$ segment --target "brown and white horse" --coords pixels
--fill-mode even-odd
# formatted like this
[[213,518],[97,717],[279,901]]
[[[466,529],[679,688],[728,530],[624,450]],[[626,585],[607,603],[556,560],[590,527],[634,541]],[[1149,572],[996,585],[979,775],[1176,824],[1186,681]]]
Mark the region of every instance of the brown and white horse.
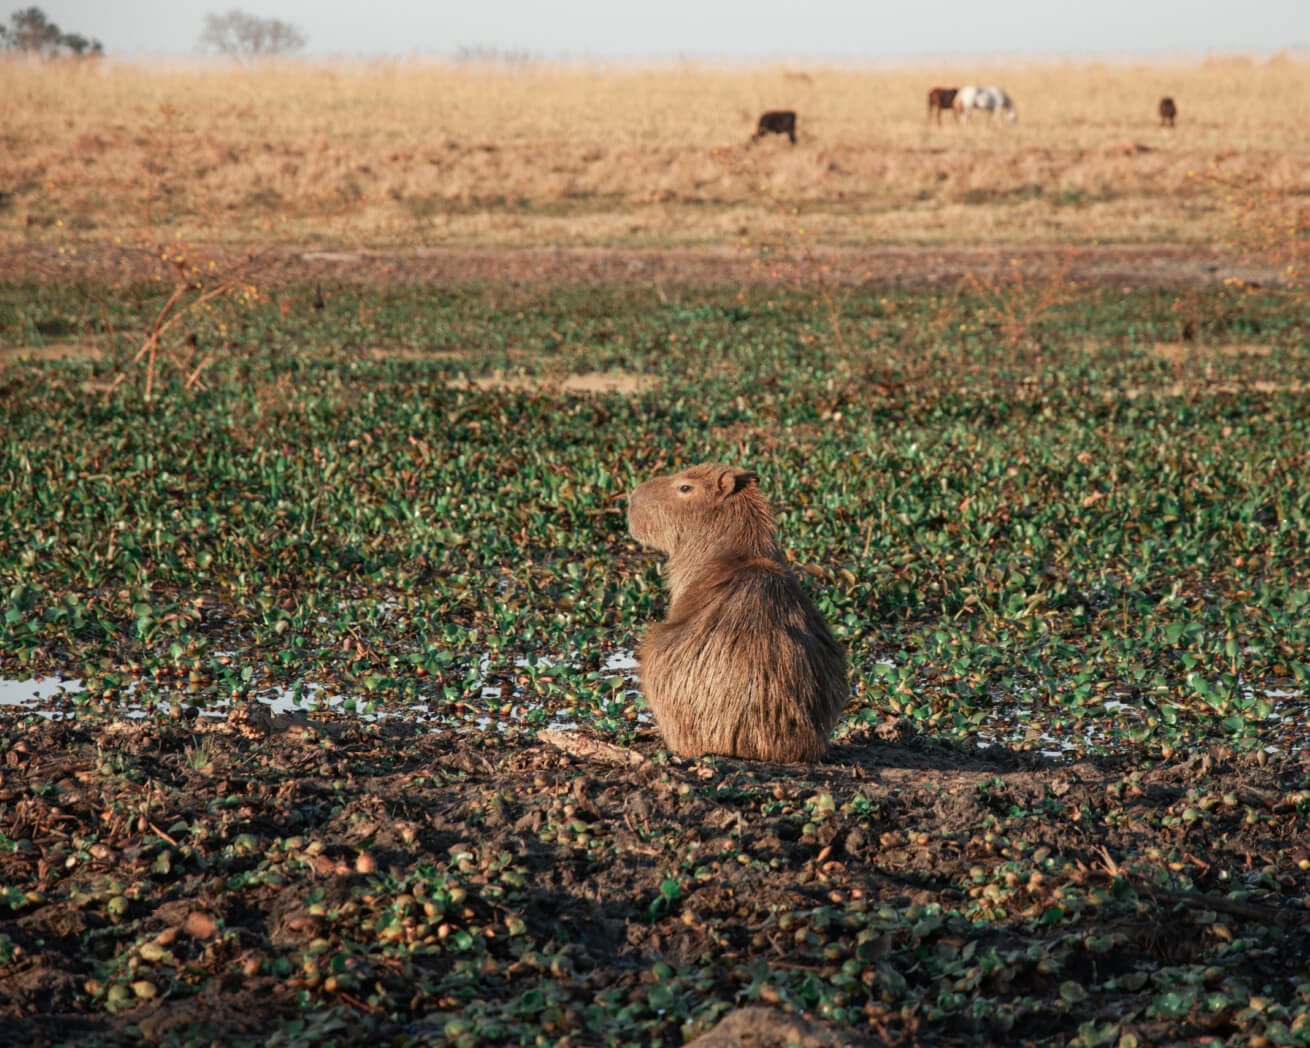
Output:
[[967,123],[973,110],[985,110],[993,120],[998,112],[1002,113],[1007,121],[1012,124],[1016,121],[1017,115],[1013,102],[1004,90],[995,86],[982,87],[973,85],[969,85],[960,88],[954,99],[954,110]]

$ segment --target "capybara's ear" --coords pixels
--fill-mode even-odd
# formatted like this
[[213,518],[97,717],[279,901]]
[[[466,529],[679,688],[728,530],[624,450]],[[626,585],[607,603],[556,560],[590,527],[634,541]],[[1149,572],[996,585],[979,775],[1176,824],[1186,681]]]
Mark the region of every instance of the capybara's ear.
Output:
[[751,470],[729,469],[720,477],[720,487],[723,494],[736,493],[757,482],[759,477]]
[[734,493],[737,488],[737,475],[738,471],[730,467],[722,467],[714,481],[714,487],[718,496],[722,498]]

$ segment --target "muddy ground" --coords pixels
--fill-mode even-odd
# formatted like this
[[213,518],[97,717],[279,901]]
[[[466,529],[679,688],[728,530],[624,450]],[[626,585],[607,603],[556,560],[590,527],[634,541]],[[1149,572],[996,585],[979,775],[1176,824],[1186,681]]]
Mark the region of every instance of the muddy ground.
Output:
[[[302,247],[244,248],[217,245],[188,247],[192,260],[213,260],[223,270],[249,259],[252,278],[262,285],[315,282],[409,284],[505,281],[533,284],[647,284],[653,287],[789,284],[810,280],[839,285],[898,288],[953,287],[971,276],[983,281],[1021,279],[1030,285],[1054,278],[1086,286],[1125,287],[1208,287],[1235,281],[1254,286],[1279,287],[1283,278],[1277,267],[1209,244],[1097,244],[1078,246],[1019,246],[1002,248],[893,246],[864,248],[781,249],[773,253],[716,246],[689,248],[462,248],[428,247],[367,249]],[[36,244],[0,245],[0,269],[11,278],[114,280],[172,275],[154,251],[91,242],[71,248]]]
[[814,768],[669,758],[651,733],[631,751],[574,737],[470,736],[408,728],[235,715],[231,720],[157,723],[0,720],[0,963],[0,1043],[493,1043],[682,1043],[725,1021],[712,1044],[908,1044],[1079,1043],[1288,1043],[1306,1035],[1310,984],[1310,794],[1306,759],[1212,751],[1062,764],[1026,753],[945,746],[894,722],[857,731]]

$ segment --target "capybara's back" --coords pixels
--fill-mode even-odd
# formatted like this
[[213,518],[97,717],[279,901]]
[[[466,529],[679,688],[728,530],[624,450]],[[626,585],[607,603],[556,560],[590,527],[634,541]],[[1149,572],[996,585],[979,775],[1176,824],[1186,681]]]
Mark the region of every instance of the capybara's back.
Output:
[[670,604],[667,620],[649,628],[639,651],[642,690],[669,749],[686,756],[709,753],[780,762],[811,761],[823,757],[831,732],[849,697],[845,655],[789,566],[777,540],[772,514],[752,472],[717,464],[704,464],[641,484],[629,499],[629,527],[635,539],[666,553]]

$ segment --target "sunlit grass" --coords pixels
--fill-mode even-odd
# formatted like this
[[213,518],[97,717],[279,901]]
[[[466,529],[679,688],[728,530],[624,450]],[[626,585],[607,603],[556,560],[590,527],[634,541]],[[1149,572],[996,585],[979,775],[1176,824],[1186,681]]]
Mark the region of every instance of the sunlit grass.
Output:
[[[0,169],[0,234],[12,239],[133,240],[147,231],[204,240],[510,244],[721,243],[788,232],[837,243],[1144,240],[1198,242],[1220,235],[1231,215],[1233,184],[1259,192],[1293,223],[1310,188],[1310,64],[1288,58],[1260,61],[1232,58],[1191,63],[997,66],[933,68],[472,65],[408,64],[276,65],[260,68],[0,63],[0,89],[7,101]],[[928,127],[924,95],[933,82],[1002,82],[1018,102],[1018,126]],[[779,138],[747,146],[755,116],[765,107],[798,110],[801,142],[794,148]],[[1178,130],[1159,129],[1154,106],[1165,92],[1180,102]]]

